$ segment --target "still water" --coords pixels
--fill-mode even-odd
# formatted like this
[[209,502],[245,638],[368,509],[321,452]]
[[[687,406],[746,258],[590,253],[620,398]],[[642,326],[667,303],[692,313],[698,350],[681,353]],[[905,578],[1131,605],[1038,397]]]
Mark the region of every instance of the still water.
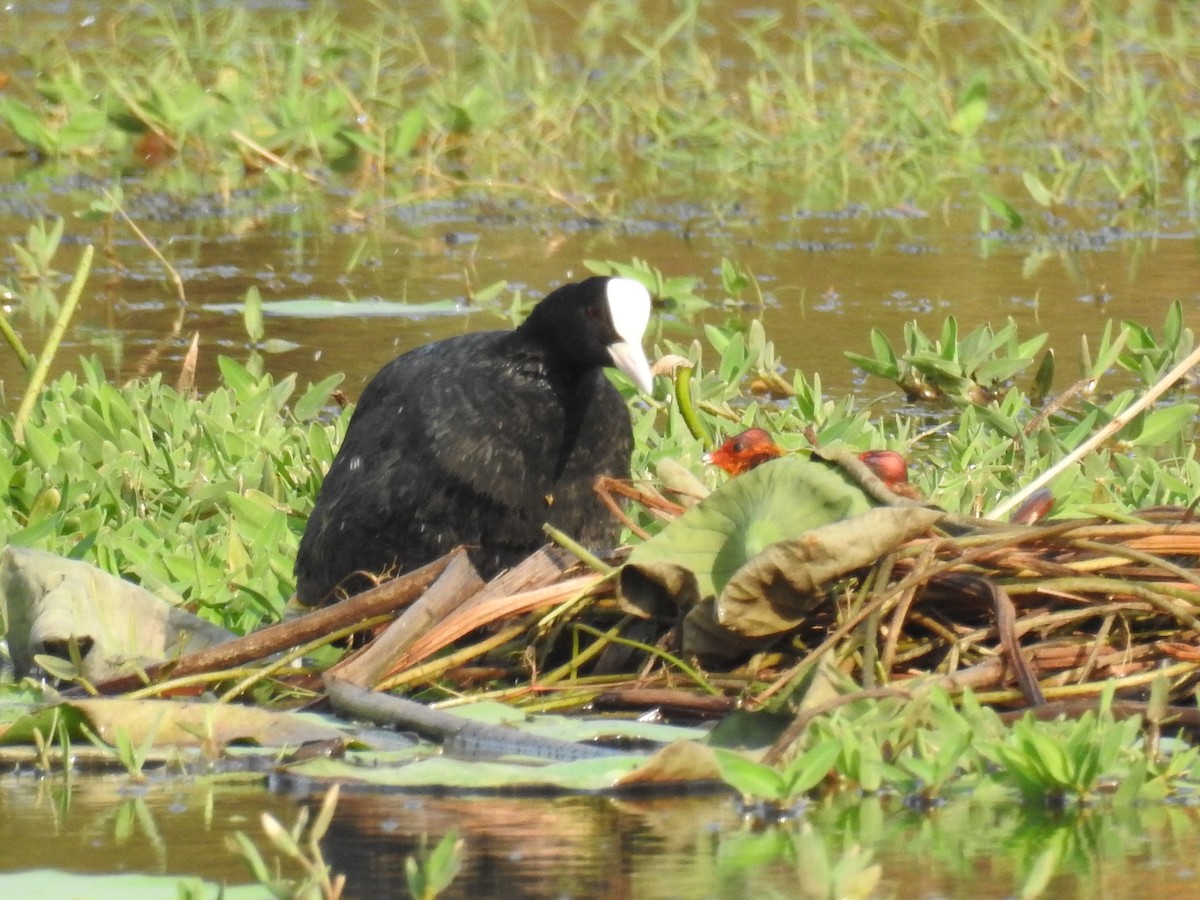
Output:
[[[705,322],[738,327],[760,316],[783,364],[811,376],[818,373],[828,396],[854,392],[865,399],[888,393],[893,386],[856,371],[842,355],[848,350],[870,354],[869,331],[878,326],[899,346],[904,322],[913,321],[935,336],[947,314],[958,317],[961,331],[989,322],[998,328],[1011,316],[1023,338],[1047,331],[1059,358],[1058,390],[1077,380],[1080,340],[1087,337],[1094,348],[1107,320],[1133,319],[1160,330],[1169,303],[1182,301],[1186,323],[1195,329],[1200,298],[1200,258],[1194,233],[1161,226],[1153,233],[1095,230],[1065,232],[1053,241],[962,230],[964,217],[855,209],[820,215],[787,210],[733,226],[710,216],[681,223],[669,209],[646,209],[638,220],[604,227],[563,218],[554,211],[516,207],[502,216],[465,201],[391,215],[362,229],[336,229],[315,212],[268,213],[256,233],[232,238],[216,223],[142,220],[185,279],[187,306],[179,307],[161,271],[132,237],[119,239],[123,271],[98,256],[89,291],[63,346],[57,368],[74,367],[73,354],[98,355],[116,380],[156,371],[172,382],[193,334],[199,334],[200,385],[215,384],[219,354],[244,360],[251,350],[240,314],[213,309],[240,302],[251,285],[268,301],[316,298],[352,301],[376,298],[416,303],[454,301],[450,314],[408,318],[266,318],[266,338],[291,348],[265,357],[268,369],[279,376],[299,372],[301,384],[341,371],[352,398],[379,367],[402,350],[465,331],[511,326],[505,312],[514,290],[535,299],[562,282],[589,274],[583,260],[645,260],[668,276],[696,277],[707,306],[692,313],[665,311],[659,316],[662,338],[688,344]],[[764,304],[748,291],[735,301],[721,290],[720,263],[727,257],[755,274]],[[50,321],[18,308],[13,316],[29,347],[38,348]],[[23,381],[13,354],[0,353],[0,376],[10,405]],[[494,301],[472,304],[473,293],[501,281],[510,286]],[[29,223],[5,214],[0,201],[0,230],[19,235]],[[73,271],[77,247],[62,249],[60,270]],[[70,216],[72,203],[54,196],[56,212]],[[72,228],[66,239],[77,244],[94,238]]]
[[[344,792],[322,852],[334,871],[347,875],[346,898],[405,897],[405,860],[453,830],[463,839],[463,866],[444,897],[567,898],[711,898],[843,896],[835,882],[879,867],[873,896],[899,898],[1002,898],[1017,895],[1044,854],[1055,853],[1059,862],[1045,895],[1063,898],[1194,895],[1200,884],[1200,815],[1194,807],[1156,805],[1141,809],[1057,812],[957,799],[926,813],[909,810],[897,797],[854,798],[810,807],[799,820],[771,828],[752,828],[741,819],[736,801],[726,794],[677,798],[533,797],[456,797]],[[253,840],[268,861],[274,857],[258,823],[264,811],[290,826],[304,798],[263,791],[257,786],[198,782],[133,784],[123,775],[75,780],[6,778],[0,784],[0,890],[7,874],[47,868],[72,873],[139,873],[180,878],[189,875],[231,885],[248,883],[247,869],[226,841],[239,831]],[[159,896],[174,896],[171,880],[163,880]],[[299,870],[284,864],[283,875],[296,879]]]

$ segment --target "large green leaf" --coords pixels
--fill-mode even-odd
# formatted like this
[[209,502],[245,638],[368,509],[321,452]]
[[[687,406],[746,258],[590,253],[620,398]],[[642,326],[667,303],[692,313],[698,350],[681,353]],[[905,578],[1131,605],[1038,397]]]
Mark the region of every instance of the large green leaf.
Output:
[[910,502],[877,507],[851,473],[828,461],[785,457],[763,465],[727,483],[655,537],[634,549],[618,583],[622,601],[635,612],[669,618],[684,608],[683,649],[712,662],[739,657],[802,622],[836,579],[875,562],[904,542],[930,529],[944,513]]
[[648,614],[667,613],[660,585],[672,585],[680,579],[695,579],[691,588],[681,584],[667,591],[669,596],[694,589],[694,600],[718,594],[740,568],[773,543],[797,537],[808,530],[869,510],[874,503],[852,477],[832,463],[791,456],[769,462],[728,482],[649,541],[635,547],[621,575],[622,598]]

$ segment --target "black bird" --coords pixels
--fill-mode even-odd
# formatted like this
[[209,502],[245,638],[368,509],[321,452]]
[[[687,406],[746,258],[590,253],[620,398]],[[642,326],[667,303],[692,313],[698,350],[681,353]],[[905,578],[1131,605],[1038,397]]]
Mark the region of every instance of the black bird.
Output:
[[544,298],[516,330],[483,332],[445,339],[404,354],[384,366],[363,391],[341,447],[325,479],[301,540],[295,565],[298,601],[317,606],[371,586],[369,575],[408,570],[432,561],[461,543],[484,578],[512,565],[545,543],[542,525],[547,521],[593,548],[615,542],[618,529],[592,490],[598,475],[628,477],[632,444],[631,422],[623,399],[601,370],[608,365],[623,370],[643,392],[650,393],[653,379],[641,345],[650,310],[650,295],[640,283],[626,278],[594,277],[558,288]]

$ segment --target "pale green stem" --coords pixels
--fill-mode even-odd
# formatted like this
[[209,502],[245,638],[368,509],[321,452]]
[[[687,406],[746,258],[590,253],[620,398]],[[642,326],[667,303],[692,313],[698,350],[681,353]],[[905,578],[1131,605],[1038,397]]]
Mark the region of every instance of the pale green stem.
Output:
[[85,248],[60,312],[48,337],[42,352],[30,377],[13,425],[15,443],[23,443],[24,428],[32,412],[33,407],[47,378],[51,364],[77,306],[90,270],[94,253],[94,246],[89,244]]

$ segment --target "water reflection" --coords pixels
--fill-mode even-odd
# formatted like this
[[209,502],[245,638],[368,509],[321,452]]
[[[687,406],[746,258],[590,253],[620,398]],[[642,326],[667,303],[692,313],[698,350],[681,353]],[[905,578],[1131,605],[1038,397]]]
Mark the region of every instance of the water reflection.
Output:
[[0,780],[0,873],[45,868],[77,873],[133,872],[201,877],[239,883],[248,880],[244,864],[225,848],[225,839],[240,830],[260,839],[259,816],[267,811],[289,825],[295,819],[296,801],[263,791],[261,785],[215,784],[192,781],[159,781],[144,785],[134,784],[127,776],[47,777],[8,775]]
[[[743,821],[735,801],[727,794],[681,797],[441,796],[344,791],[323,850],[334,871],[347,875],[347,898],[406,896],[405,860],[454,830],[464,839],[464,865],[445,897],[590,898],[701,898],[854,896],[857,891],[898,900],[943,897],[1003,898],[1019,894],[1044,877],[1046,897],[1190,896],[1200,852],[1200,814],[1194,806],[1178,804],[1051,810],[965,796],[927,812],[909,809],[899,797],[844,797],[811,806],[797,820],[777,827],[752,827]],[[37,779],[10,775],[0,780],[0,873],[46,868],[77,873],[127,872],[200,877],[232,885],[248,882],[247,868],[226,842],[238,830],[253,840],[271,866],[274,855],[258,824],[263,811],[290,827],[300,803],[318,804],[320,797],[291,797],[267,791],[259,784],[214,784],[201,781],[156,781],[138,786],[124,776]],[[300,874],[284,862],[284,877]]]
[[465,866],[446,896],[547,898],[634,897],[638,898],[815,897],[866,895],[904,898],[1012,896],[1033,883],[1044,866],[1048,897],[1130,896],[1146,888],[1175,896],[1193,879],[1192,858],[1200,843],[1200,822],[1194,809],[1171,806],[1058,812],[961,798],[927,813],[907,809],[899,798],[849,797],[808,810],[798,821],[771,828],[747,827],[729,797],[638,800],[579,797],[553,799],[498,797],[452,798],[343,794],[326,854],[337,870],[349,873],[349,897],[395,896],[404,890],[404,858],[453,829],[465,840]]

